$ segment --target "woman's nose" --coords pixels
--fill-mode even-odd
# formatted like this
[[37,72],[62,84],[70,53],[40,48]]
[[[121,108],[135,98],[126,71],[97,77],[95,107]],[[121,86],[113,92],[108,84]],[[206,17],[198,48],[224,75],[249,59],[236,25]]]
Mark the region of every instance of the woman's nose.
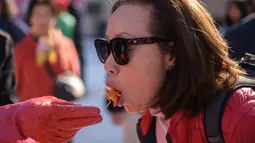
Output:
[[105,70],[106,70],[109,75],[117,75],[119,72],[118,65],[116,63],[112,54],[110,54],[110,55],[106,61],[104,65]]

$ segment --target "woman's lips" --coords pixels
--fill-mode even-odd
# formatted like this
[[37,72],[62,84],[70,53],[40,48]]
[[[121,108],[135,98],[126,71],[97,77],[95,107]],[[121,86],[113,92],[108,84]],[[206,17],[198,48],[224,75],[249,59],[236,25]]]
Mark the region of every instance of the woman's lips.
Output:
[[117,89],[113,86],[108,82],[106,82],[106,87],[109,89]]

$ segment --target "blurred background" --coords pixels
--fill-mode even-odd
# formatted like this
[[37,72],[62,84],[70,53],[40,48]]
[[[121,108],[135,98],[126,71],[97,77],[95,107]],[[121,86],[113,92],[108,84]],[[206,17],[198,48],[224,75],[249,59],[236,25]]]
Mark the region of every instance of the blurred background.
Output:
[[[76,26],[78,30],[78,39],[73,39],[77,49],[79,52],[82,79],[84,80],[86,88],[86,95],[82,98],[74,102],[76,102],[85,105],[91,105],[99,107],[102,111],[104,121],[100,124],[82,129],[73,139],[72,143],[117,143],[136,143],[136,123],[140,115],[129,115],[121,108],[106,108],[107,101],[103,95],[105,91],[105,83],[107,76],[106,72],[104,70],[103,66],[98,59],[93,43],[95,38],[104,37],[107,20],[112,3],[110,0],[72,0],[69,9],[69,13],[73,15],[76,19]],[[224,34],[227,28],[237,23],[245,17],[249,15],[253,12],[253,0],[241,0],[237,1],[231,0],[201,0],[213,17],[217,24],[218,29]],[[29,25],[27,21],[27,17],[30,1],[32,0],[1,0],[1,8],[3,7],[4,1],[6,1],[9,8],[12,12],[10,17],[12,20],[14,26],[10,28],[3,26],[3,21],[0,22],[0,28],[10,34],[14,40],[15,44],[22,40],[22,35],[26,34],[29,30]],[[3,18],[3,10],[1,9],[1,21]]]

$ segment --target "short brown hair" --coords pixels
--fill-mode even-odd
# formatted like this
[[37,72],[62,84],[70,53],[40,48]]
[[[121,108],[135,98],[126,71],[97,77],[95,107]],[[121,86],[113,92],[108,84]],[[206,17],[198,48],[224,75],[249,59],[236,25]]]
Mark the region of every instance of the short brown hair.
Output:
[[58,10],[56,6],[50,1],[52,0],[35,0],[32,2],[31,3],[30,7],[31,5],[31,13],[32,13],[34,8],[36,7],[34,6],[43,5],[47,5],[50,9],[53,15],[53,16],[57,16],[58,14]]
[[215,26],[212,18],[205,8],[196,0],[118,0],[112,8],[112,13],[122,5],[127,4],[138,4],[142,6],[147,5],[154,7],[150,26],[148,30],[155,36],[174,41],[174,46],[173,48],[167,45],[162,45],[160,46],[163,50],[168,52],[175,57],[175,65],[172,71],[168,73],[161,91],[158,97],[157,95],[153,101],[152,107],[159,107],[168,119],[177,112],[184,111],[186,117],[191,117],[196,116],[205,106],[212,102],[216,91],[223,88],[230,88],[234,86],[238,80],[239,75],[244,74],[237,64],[228,57],[228,46],[225,40],[224,40]]

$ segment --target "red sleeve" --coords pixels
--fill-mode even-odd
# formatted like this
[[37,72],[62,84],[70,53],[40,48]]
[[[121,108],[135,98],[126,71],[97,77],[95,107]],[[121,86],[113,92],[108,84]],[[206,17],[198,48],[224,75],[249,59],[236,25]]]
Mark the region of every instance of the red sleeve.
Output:
[[245,115],[237,125],[235,130],[233,134],[231,139],[231,143],[255,143],[255,110],[255,100],[246,104],[254,104],[254,107],[251,108],[249,112]]
[[235,93],[235,94],[239,94],[243,97],[238,100],[239,105],[238,106],[239,108],[236,107],[235,111],[235,115],[233,117],[232,122],[232,126],[230,126],[230,143],[255,143],[255,98],[255,93],[252,89],[248,88],[244,88]]

